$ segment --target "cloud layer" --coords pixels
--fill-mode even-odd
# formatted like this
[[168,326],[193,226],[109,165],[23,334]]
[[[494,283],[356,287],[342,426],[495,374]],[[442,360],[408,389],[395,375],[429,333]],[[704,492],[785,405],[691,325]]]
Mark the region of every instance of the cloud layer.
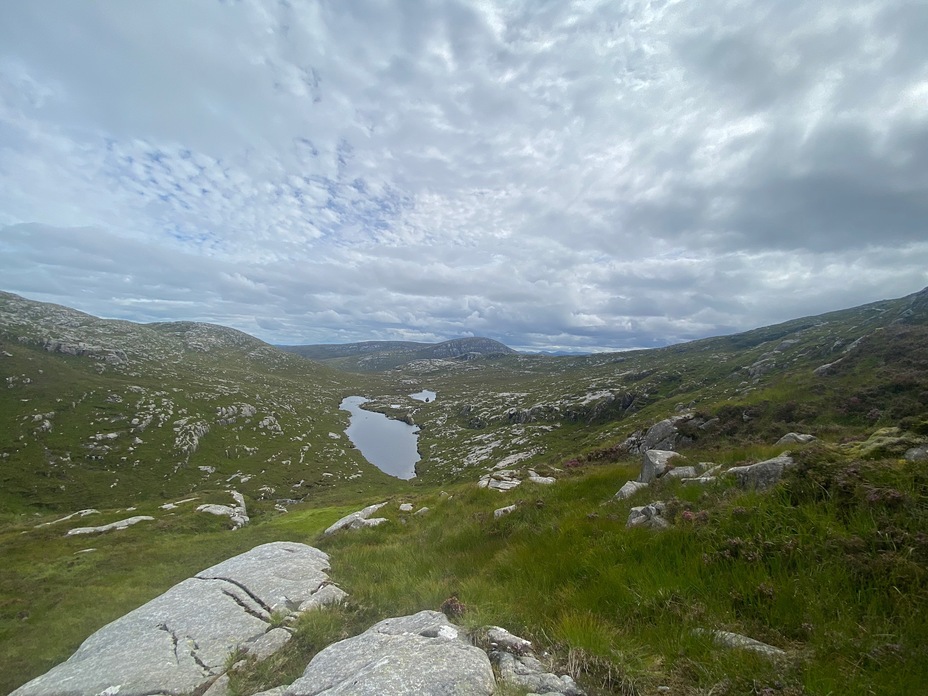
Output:
[[917,2],[576,2],[243,2],[76,3],[7,3],[0,14],[0,286],[102,315],[137,320],[197,319],[235,326],[273,342],[304,343],[487,335],[519,348],[600,350],[656,345],[742,329],[916,291],[928,282],[928,8]]

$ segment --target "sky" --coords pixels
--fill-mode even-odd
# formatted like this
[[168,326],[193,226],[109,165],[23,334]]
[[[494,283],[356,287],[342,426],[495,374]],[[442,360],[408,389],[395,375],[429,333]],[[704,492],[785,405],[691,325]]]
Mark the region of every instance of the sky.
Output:
[[925,0],[551,1],[183,0],[34,1],[0,3],[0,289],[103,316],[140,321],[196,320],[232,326],[276,344],[489,337],[521,350],[601,351],[656,346],[732,332],[911,293],[928,285],[928,9]]

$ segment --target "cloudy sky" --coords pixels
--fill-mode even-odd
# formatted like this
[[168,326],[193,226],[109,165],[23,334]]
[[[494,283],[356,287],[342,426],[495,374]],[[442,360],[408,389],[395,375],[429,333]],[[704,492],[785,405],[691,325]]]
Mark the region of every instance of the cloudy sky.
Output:
[[739,330],[914,292],[928,285],[928,7],[924,0],[721,0],[489,1],[246,0],[32,1],[0,3],[0,289],[110,317],[144,321],[192,319],[234,326],[274,343],[315,343],[381,339],[436,340],[483,334],[522,349],[599,350],[658,345]]

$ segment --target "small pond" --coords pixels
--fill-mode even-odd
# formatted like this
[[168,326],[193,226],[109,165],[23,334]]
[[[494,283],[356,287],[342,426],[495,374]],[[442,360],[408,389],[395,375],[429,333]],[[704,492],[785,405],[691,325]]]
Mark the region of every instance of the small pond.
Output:
[[423,390],[414,394],[408,395],[413,399],[424,402],[431,402],[435,401],[437,395],[436,392],[428,390]]
[[350,412],[350,422],[345,432],[349,439],[368,461],[386,473],[401,479],[410,479],[415,477],[415,464],[421,459],[417,450],[418,428],[397,420],[391,419],[381,413],[364,410],[360,406],[369,400],[360,396],[352,396],[344,399],[340,405],[340,409]]

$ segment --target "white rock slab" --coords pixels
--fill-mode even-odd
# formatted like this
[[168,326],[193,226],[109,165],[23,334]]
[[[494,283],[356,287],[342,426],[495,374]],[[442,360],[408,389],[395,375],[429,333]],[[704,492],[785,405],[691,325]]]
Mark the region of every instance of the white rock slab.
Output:
[[120,530],[144,521],[151,521],[156,518],[149,516],[136,516],[108,524],[94,527],[82,527],[69,530],[66,534],[66,536],[108,532],[114,530]]
[[92,634],[69,659],[14,691],[15,696],[57,696],[111,694],[130,696],[191,693],[209,683],[224,670],[229,654],[239,647],[256,646],[265,654],[283,638],[278,634],[265,638],[272,631],[268,620],[274,608],[294,608],[311,599],[327,579],[328,556],[318,549],[293,542],[267,543],[205,570]]

